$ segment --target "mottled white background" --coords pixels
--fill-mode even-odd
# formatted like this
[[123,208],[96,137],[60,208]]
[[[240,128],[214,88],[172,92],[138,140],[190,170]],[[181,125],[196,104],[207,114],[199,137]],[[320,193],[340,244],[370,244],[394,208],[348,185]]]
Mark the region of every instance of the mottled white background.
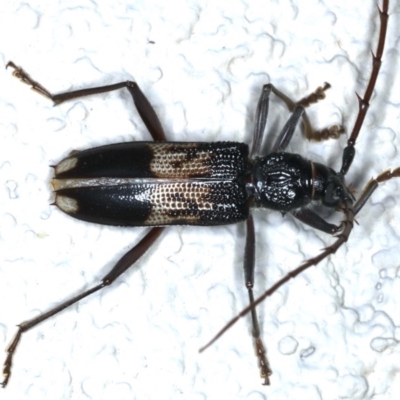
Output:
[[[97,1],[37,1],[0,3],[0,347],[4,349],[15,333],[15,325],[99,280],[126,251],[143,236],[145,230],[112,228],[75,221],[48,204],[52,201],[50,167],[71,151],[120,141],[149,140],[149,135],[134,110],[128,93],[122,91],[76,100],[57,107],[19,82],[4,67],[9,59],[22,66],[50,91],[57,92],[135,79],[156,109],[170,140],[233,140],[251,142],[255,106],[263,83],[271,82],[297,100],[328,80],[332,85],[326,100],[308,111],[314,127],[320,128],[340,122],[350,131],[357,112],[356,90],[363,93],[371,69],[370,48],[376,46],[378,19],[375,0],[301,0]],[[25,334],[16,354],[9,387],[0,391],[0,399],[224,399],[400,399],[400,278],[400,181],[391,181],[378,190],[360,214],[350,241],[336,255],[292,281],[259,308],[263,334],[274,373],[271,387],[261,386],[246,319],[240,322],[216,344],[200,356],[196,351],[247,303],[242,274],[244,232],[243,225],[214,228],[171,227],[141,261],[112,287],[94,295]],[[383,67],[357,147],[358,154],[347,179],[357,190],[384,169],[400,165],[400,142],[399,5],[392,1]],[[298,264],[332,242],[332,238],[272,211],[255,211],[258,243],[257,262],[257,290],[261,292]],[[290,149],[338,169],[346,137],[321,144],[309,143],[299,135],[294,138]],[[289,114],[274,98],[270,113],[268,147]]]

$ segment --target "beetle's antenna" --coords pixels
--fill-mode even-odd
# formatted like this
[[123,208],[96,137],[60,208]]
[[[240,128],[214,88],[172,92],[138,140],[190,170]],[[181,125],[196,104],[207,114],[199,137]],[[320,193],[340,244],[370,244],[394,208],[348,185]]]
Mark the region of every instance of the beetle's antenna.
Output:
[[384,49],[386,35],[389,15],[388,12],[389,0],[384,0],[383,3],[382,10],[378,7],[380,19],[380,28],[378,44],[375,55],[371,50],[372,62],[372,72],[370,76],[369,82],[363,98],[356,93],[357,99],[358,99],[359,109],[358,115],[351,134],[347,142],[347,145],[343,152],[342,166],[340,172],[343,176],[346,175],[353,161],[355,154],[355,144],[369,107],[369,103],[374,89],[382,62],[382,56]]

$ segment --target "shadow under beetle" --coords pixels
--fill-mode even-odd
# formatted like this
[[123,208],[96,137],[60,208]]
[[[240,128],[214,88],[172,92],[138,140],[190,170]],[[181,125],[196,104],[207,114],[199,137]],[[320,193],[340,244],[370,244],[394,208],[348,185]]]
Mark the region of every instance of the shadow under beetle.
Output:
[[[99,284],[40,315],[19,324],[17,333],[7,349],[8,354],[4,366],[2,387],[6,386],[10,377],[13,356],[23,333],[78,301],[110,284],[138,260],[152,245],[167,225],[195,225],[212,226],[246,221],[246,238],[244,264],[245,284],[248,291],[250,305],[224,327],[201,351],[215,341],[242,316],[251,311],[252,332],[263,383],[269,385],[269,377],[272,373],[260,335],[255,307],[290,279],[335,252],[348,238],[353,227],[354,218],[380,183],[400,175],[400,168],[384,172],[368,183],[357,202],[344,180],[355,156],[355,144],[365,117],[380,68],[387,27],[389,0],[383,0],[383,8],[379,12],[381,24],[378,44],[367,89],[363,98],[358,97],[360,111],[343,153],[341,170],[337,172],[322,164],[312,162],[299,155],[285,152],[299,122],[303,121],[305,133],[309,139],[318,140],[338,137],[344,131],[339,125],[314,133],[305,112],[306,107],[324,98],[328,83],[296,103],[270,84],[264,85],[257,107],[252,148],[243,143],[231,142],[168,142],[156,113],[136,83],[128,81],[106,86],[53,95],[12,62],[6,64],[14,69],[12,74],[56,104],[79,97],[126,88],[132,96],[135,105],[154,142],[118,143],[73,153],[54,166],[55,174],[52,184],[55,192],[55,205],[70,216],[89,222],[121,226],[153,226],[140,242],[125,254]],[[255,235],[253,219],[250,212],[252,208],[266,208],[288,213],[309,226],[330,234],[337,234],[337,240],[317,256],[306,261],[279,281],[255,301],[253,296],[255,253]],[[285,102],[291,114],[269,153],[263,157],[260,152],[268,114],[269,99],[271,92]],[[345,220],[338,225],[327,222],[307,206],[313,202],[319,202],[328,207],[342,210]]]

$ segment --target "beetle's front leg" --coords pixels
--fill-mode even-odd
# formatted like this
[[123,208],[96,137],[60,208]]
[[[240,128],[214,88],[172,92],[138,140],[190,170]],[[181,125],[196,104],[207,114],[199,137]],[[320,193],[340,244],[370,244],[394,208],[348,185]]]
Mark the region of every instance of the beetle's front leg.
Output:
[[62,93],[57,95],[53,95],[40,84],[32,79],[23,69],[18,67],[11,61],[5,66],[14,68],[13,75],[18,78],[24,83],[31,86],[33,90],[43,95],[53,101],[56,105],[68,100],[94,94],[103,93],[125,88],[130,92],[137,110],[144,123],[152,137],[156,141],[165,141],[167,140],[161,124],[154,109],[143,93],[140,89],[136,82],[131,81],[127,81],[105,86],[91,88]]
[[[337,139],[341,134],[345,133],[344,128],[340,125],[332,125],[334,126],[317,131],[310,130],[306,131],[306,136],[309,140],[320,141],[330,139],[328,138]],[[309,95],[303,98],[296,103],[298,105],[302,105],[303,107],[307,107],[325,98],[325,91],[331,87],[331,85],[325,82],[323,86],[318,88],[313,92]]]
[[332,224],[326,221],[314,211],[311,209],[305,207],[297,210],[291,213],[294,217],[304,223],[313,228],[329,234],[333,235],[340,231],[341,225]]
[[[325,82],[324,86],[318,88],[313,92],[309,95],[296,102],[291,99],[286,95],[280,91],[271,84],[268,85],[273,93],[285,103],[289,111],[294,111],[295,107],[299,105],[305,108],[322,100],[325,98],[325,91],[330,88],[330,84]],[[326,140],[330,138],[337,139],[344,131],[343,127],[339,125],[334,125],[328,128],[323,129],[318,131],[314,131],[306,113],[302,115],[304,127],[304,131],[306,138],[310,140],[319,141]]]
[[110,285],[129,268],[138,261],[141,256],[150,248],[163,231],[164,227],[157,227],[150,230],[141,241],[125,254],[116,264],[108,274],[103,277],[101,283],[65,301],[59,305],[36,317],[18,324],[18,331],[7,348],[7,356],[3,368],[3,373],[4,379],[0,386],[5,387],[10,379],[11,373],[12,362],[17,346],[20,341],[23,334],[35,326],[53,316],[84,298]]
[[397,178],[400,177],[400,166],[392,170],[387,170],[378,175],[378,177],[371,179],[367,184],[363,190],[359,198],[354,205],[354,213],[356,216],[363,207],[374,191],[378,188],[379,184],[389,180],[393,178]]

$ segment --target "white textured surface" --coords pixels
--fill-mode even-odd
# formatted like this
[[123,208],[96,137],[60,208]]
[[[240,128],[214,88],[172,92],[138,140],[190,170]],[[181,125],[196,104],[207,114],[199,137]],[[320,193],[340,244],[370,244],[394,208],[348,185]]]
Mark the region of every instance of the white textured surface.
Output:
[[[327,80],[333,85],[326,100],[308,111],[314,126],[318,128],[340,122],[350,131],[357,112],[356,90],[363,93],[371,67],[369,51],[376,46],[378,18],[374,0],[277,1],[58,1],[2,2],[0,6],[0,214],[0,344],[3,349],[15,333],[15,325],[98,280],[143,233],[141,229],[116,229],[77,222],[51,207],[50,166],[73,150],[114,142],[149,139],[127,93],[118,92],[75,101],[56,107],[17,81],[2,67],[11,59],[54,93],[135,78],[155,108],[171,140],[233,140],[250,142],[256,103],[262,84],[271,82],[297,100]],[[325,262],[292,281],[259,308],[263,332],[274,374],[271,387],[261,386],[249,336],[249,321],[242,320],[214,346],[200,356],[196,351],[247,303],[242,282],[243,226],[200,228],[171,227],[143,260],[112,287],[97,294],[26,333],[17,351],[9,387],[0,391],[0,399],[246,399],[400,399],[400,328],[400,260],[400,182],[392,181],[377,191],[361,213],[349,243]],[[359,191],[370,177],[389,167],[400,166],[400,109],[399,40],[400,10],[393,0],[383,66],[365,125],[357,144],[358,154],[347,179]],[[275,212],[255,212],[258,233],[257,284],[260,291],[333,240]],[[297,135],[291,149],[338,169],[345,139],[312,145]],[[281,127],[288,113],[280,105],[271,109],[270,131]]]

